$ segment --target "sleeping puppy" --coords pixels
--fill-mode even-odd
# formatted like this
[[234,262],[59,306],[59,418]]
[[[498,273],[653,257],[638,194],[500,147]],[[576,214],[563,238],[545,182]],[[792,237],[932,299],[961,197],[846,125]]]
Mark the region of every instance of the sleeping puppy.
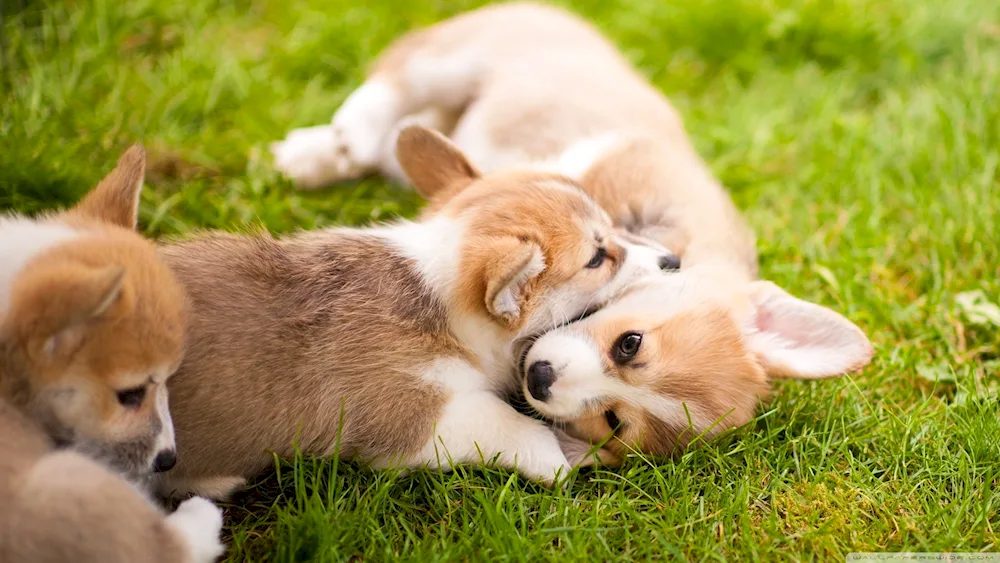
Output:
[[[297,130],[272,147],[277,168],[305,189],[378,172],[397,179],[406,179],[390,148],[400,127],[417,122],[443,130],[482,170],[544,169],[573,178],[609,213],[616,227],[644,240],[651,239],[680,256],[685,268],[674,280],[658,276],[630,291],[625,302],[522,348],[524,389],[532,407],[588,441],[599,441],[621,426],[618,442],[656,453],[669,451],[688,436],[743,424],[751,418],[771,376],[829,377],[865,366],[873,355],[872,347],[860,330],[833,311],[795,299],[773,285],[754,281],[758,268],[754,238],[728,196],[688,141],[681,119],[669,102],[590,25],[561,9],[528,3],[511,3],[483,8],[408,34],[391,44],[376,62],[367,80],[338,109],[331,124]],[[718,292],[709,300],[696,289],[711,286]]]

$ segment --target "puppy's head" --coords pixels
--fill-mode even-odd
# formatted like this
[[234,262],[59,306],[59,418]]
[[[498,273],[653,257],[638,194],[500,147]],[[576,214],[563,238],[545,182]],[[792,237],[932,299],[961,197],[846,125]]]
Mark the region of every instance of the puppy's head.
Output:
[[527,171],[481,175],[451,143],[441,135],[416,126],[402,130],[397,147],[398,160],[417,190],[429,200],[423,218],[443,218],[463,224],[463,237],[455,298],[466,311],[485,315],[516,336],[536,333],[569,321],[605,303],[642,275],[676,269],[678,262],[668,251],[623,235],[613,229],[609,216],[567,177]]
[[869,340],[854,324],[832,310],[794,298],[768,281],[737,282],[740,277],[696,267],[679,273],[636,282],[625,296],[586,319],[549,332],[522,349],[520,367],[526,399],[541,415],[565,423],[570,434],[597,444],[607,439],[606,448],[619,457],[632,449],[654,455],[666,455],[698,436],[708,436],[751,420],[760,399],[767,394],[769,377],[813,379],[840,375],[866,366],[874,352]]
[[170,468],[175,462],[174,434],[168,407],[166,380],[181,362],[186,315],[183,289],[159,258],[155,246],[135,233],[138,198],[143,180],[144,152],[135,146],[123,156],[114,170],[71,211],[42,220],[56,222],[73,229],[73,237],[34,256],[11,281],[9,308],[0,325],[7,369],[0,371],[0,388],[38,420],[57,442],[69,444],[131,475]]

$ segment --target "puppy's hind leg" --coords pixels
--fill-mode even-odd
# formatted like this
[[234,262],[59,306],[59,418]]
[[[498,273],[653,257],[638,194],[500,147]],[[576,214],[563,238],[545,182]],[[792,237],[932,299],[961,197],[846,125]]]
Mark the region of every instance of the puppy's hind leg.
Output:
[[[338,181],[353,179],[381,171],[398,178],[398,167],[393,156],[396,127],[404,117],[435,109],[448,113],[460,111],[472,97],[481,74],[481,64],[475,50],[459,50],[448,52],[432,51],[420,38],[421,31],[398,40],[381,56],[369,78],[349,96],[336,112],[331,125],[293,130],[284,141],[271,144],[276,168],[302,188],[316,188]],[[386,161],[385,154],[392,156]]]
[[382,148],[382,153],[379,165],[379,170],[382,175],[402,185],[410,185],[410,182],[398,161],[396,154],[396,146],[398,137],[403,128],[413,125],[417,125],[449,135],[454,128],[458,118],[458,114],[438,107],[429,107],[417,113],[408,115],[399,120],[393,128]]

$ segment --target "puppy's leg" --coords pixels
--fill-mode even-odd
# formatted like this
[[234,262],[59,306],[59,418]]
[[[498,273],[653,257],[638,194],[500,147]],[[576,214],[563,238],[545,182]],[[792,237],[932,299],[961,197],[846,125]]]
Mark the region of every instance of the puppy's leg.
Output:
[[551,484],[568,473],[571,467],[561,449],[555,434],[543,423],[518,413],[499,397],[487,391],[457,393],[445,407],[443,414],[436,424],[434,435],[418,454],[402,461],[403,465],[413,467],[426,465],[448,469],[455,463],[479,464],[495,459],[498,466],[518,471],[530,479]]
[[[271,144],[276,168],[303,188],[313,188],[339,181],[357,178],[380,171],[398,177],[398,166],[395,162],[395,131],[403,118],[432,109],[445,113],[458,112],[472,97],[482,72],[479,58],[474,50],[433,51],[425,47],[411,35],[393,45],[383,54],[369,78],[349,96],[335,114],[331,125],[292,130],[284,141]],[[426,114],[417,121],[423,123]]]
[[223,547],[219,540],[222,524],[222,511],[204,499],[193,499],[181,505],[182,510],[177,517],[167,517],[131,484],[77,453],[67,451],[50,454],[38,462],[25,476],[14,501],[3,509],[14,516],[9,527],[15,542],[9,546],[0,546],[0,556],[4,547],[13,551],[11,561],[127,562],[140,561],[209,563],[222,554]]

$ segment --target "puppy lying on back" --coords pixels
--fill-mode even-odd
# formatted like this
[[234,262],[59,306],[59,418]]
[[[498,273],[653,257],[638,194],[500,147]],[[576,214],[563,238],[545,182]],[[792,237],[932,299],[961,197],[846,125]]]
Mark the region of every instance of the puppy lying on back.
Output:
[[331,455],[340,437],[340,454],[380,466],[447,467],[453,462],[478,463],[489,459],[546,483],[571,467],[554,434],[542,423],[516,412],[500,396],[517,387],[511,345],[515,339],[544,332],[612,298],[634,279],[659,270],[659,255],[616,239],[607,215],[570,180],[548,173],[510,173],[481,176],[444,137],[415,126],[399,135],[400,164],[421,192],[435,199],[435,211],[416,221],[362,229],[341,228],[305,233],[283,239],[215,234],[164,247],[163,254],[184,285],[193,305],[189,346],[183,365],[170,383],[179,452],[179,465],[161,476],[164,494],[192,491],[218,497],[273,465],[272,452],[289,456],[296,442],[308,454]]
[[[182,288],[157,255],[156,247],[134,232],[144,168],[144,152],[135,146],[122,157],[117,166],[80,204],[66,213],[34,219],[17,216],[0,217],[0,504],[0,561],[161,561],[196,562],[213,560],[223,551],[218,539],[222,523],[220,510],[204,499],[186,500],[174,514],[166,517],[118,473],[137,479],[172,467],[176,459],[172,421],[168,411],[166,381],[181,361],[186,313]],[[72,448],[55,450],[56,444]]]
[[[591,26],[561,9],[525,3],[512,3],[479,9],[402,37],[382,53],[366,82],[348,97],[329,125],[297,130],[272,148],[277,168],[306,189],[376,172],[400,179],[399,168],[390,149],[398,128],[417,121],[445,131],[476,165],[486,170],[532,167],[556,171],[573,178],[608,212],[618,228],[657,242],[679,255],[687,271],[638,284],[624,302],[521,348],[523,386],[530,404],[540,413],[563,424],[578,437],[597,442],[622,429],[610,447],[620,454],[627,445],[651,453],[666,453],[691,436],[745,423],[752,418],[760,396],[767,393],[768,377],[830,377],[865,366],[874,352],[866,337],[849,321],[827,309],[798,300],[771,284],[755,281],[757,266],[754,238],[729,198],[688,141],[680,117],[666,99]],[[713,287],[712,296],[698,291],[699,287]]]

